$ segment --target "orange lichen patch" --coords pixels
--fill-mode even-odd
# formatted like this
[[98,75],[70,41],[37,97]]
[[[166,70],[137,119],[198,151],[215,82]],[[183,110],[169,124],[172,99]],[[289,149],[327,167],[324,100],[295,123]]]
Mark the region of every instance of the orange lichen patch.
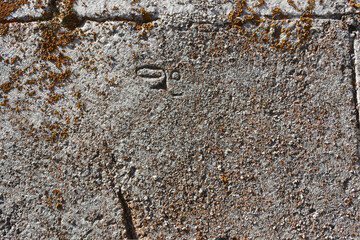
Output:
[[37,93],[35,92],[37,91],[33,90],[26,93],[31,97],[35,95]]
[[284,14],[280,8],[279,7],[275,7],[271,9],[272,17],[275,20],[282,20],[287,19],[287,16],[285,15]]
[[9,80],[10,80],[15,83],[16,82],[20,82],[20,77],[24,75],[24,70],[14,68],[14,67],[11,68],[12,72],[9,73]]
[[5,35],[8,31],[9,27],[8,23],[0,23],[0,36],[3,35]]
[[56,189],[53,189],[50,194],[46,191],[44,193],[45,196],[47,196],[45,200],[46,205],[51,209],[55,208],[59,210],[62,210],[63,208],[64,201],[62,196],[62,192],[60,190]]
[[8,93],[10,91],[14,88],[13,84],[9,82],[5,82],[5,83],[0,84],[0,87],[4,93]]
[[[246,0],[237,0],[237,1],[235,5],[235,9],[230,11],[228,15],[229,18],[233,26],[234,25],[241,26],[248,22],[255,24],[257,27],[261,22],[262,20],[259,15],[258,15],[247,5]],[[244,14],[244,10],[248,10],[251,14]]]
[[353,10],[354,8],[355,10],[359,8],[360,6],[359,4],[355,3],[355,1],[353,0],[349,0],[349,3],[352,8],[353,6]]
[[224,183],[228,183],[228,179],[224,176],[221,176],[220,179],[220,181]]
[[294,1],[295,0],[287,0],[288,4],[294,8],[295,10],[300,11],[300,10],[296,5]]
[[135,22],[136,23],[130,22],[129,23],[129,24],[133,24],[133,28],[138,31],[144,30],[139,34],[139,37],[142,37],[146,35],[146,31],[150,31],[153,25],[151,21],[153,20],[149,13],[143,8],[137,9],[139,8],[135,8],[134,10],[140,12],[142,16],[142,20],[141,23]]
[[42,59],[51,61],[55,63],[59,69],[62,64],[68,64],[71,59],[61,53],[55,54],[56,51],[58,51],[59,47],[64,47],[70,42],[74,41],[75,37],[73,33],[68,31],[63,31],[59,32],[58,30],[60,26],[56,23],[52,24],[44,24],[39,27],[42,31],[41,35],[42,39],[40,41],[39,48],[35,50],[35,54],[39,52]]
[[62,18],[62,25],[71,30],[60,30],[61,26],[60,19],[55,18],[51,21],[44,23],[40,24],[39,28],[42,32],[41,33],[42,40],[39,41],[39,47],[35,51],[35,53],[39,53],[41,58],[44,60],[48,60],[52,62],[60,69],[61,65],[68,64],[72,61],[70,58],[59,52],[59,47],[63,47],[75,40],[75,32],[73,31],[80,23],[80,22],[72,8],[72,5],[75,0],[65,0],[61,2],[63,5],[63,10],[58,17]]
[[[305,43],[309,39],[312,26],[312,20],[311,15],[315,0],[308,0],[308,5],[298,21],[296,21],[297,30],[296,31],[298,41],[290,42],[290,29],[281,26],[274,22],[282,19],[281,23],[284,24],[287,17],[279,7],[275,7],[271,9],[272,17],[266,17],[262,18],[255,13],[254,10],[249,7],[245,0],[237,0],[234,8],[228,15],[231,25],[238,30],[241,35],[245,36],[248,41],[251,42],[265,43],[278,50],[287,50],[294,49],[298,46]],[[290,0],[288,2],[291,6],[294,2]],[[292,6],[298,9],[296,5]],[[247,23],[253,24],[251,26]]]
[[258,2],[253,5],[253,7],[258,7],[264,5],[265,1],[266,0],[259,0]]
[[43,0],[36,0],[36,3],[35,8],[45,8],[45,5],[43,4]]
[[68,127],[64,127],[63,124],[62,124],[57,121],[53,122],[54,123],[49,123],[45,121],[44,120],[41,124],[41,125],[39,128],[40,131],[43,132],[42,137],[51,142],[55,142],[68,136]]
[[63,97],[63,95],[55,93],[51,93],[49,94],[48,95],[48,100],[47,98],[48,103],[52,104],[56,103],[59,99]]
[[300,16],[300,21],[297,21],[297,26],[299,27],[297,33],[300,45],[306,42],[309,38],[310,37],[310,33],[312,26],[312,17],[311,17],[313,6],[314,8],[315,0],[308,0],[309,4],[306,8],[305,12]]
[[49,90],[53,90],[55,86],[61,86],[65,84],[66,80],[70,77],[71,73],[70,69],[66,69],[64,72],[60,72],[60,73],[50,71],[44,72],[43,73],[39,80],[43,87]]
[[77,108],[81,111],[83,111],[85,108],[85,104],[81,102],[77,102],[76,105]]
[[61,3],[65,6],[63,6],[63,10],[60,15],[61,15],[62,19],[62,24],[67,28],[71,30],[73,30],[80,25],[82,21],[78,18],[77,14],[73,9],[73,2],[74,4],[75,0],[65,0]]
[[37,80],[33,79],[28,79],[23,83],[25,84],[29,84],[30,85],[38,83],[37,82]]
[[8,105],[9,100],[8,100],[7,96],[4,96],[2,102],[1,101],[0,106],[4,106],[5,107],[10,108],[9,103]]
[[10,59],[10,63],[12,64],[18,61],[19,59],[20,61],[20,57],[16,55],[15,57],[14,55],[14,57]]
[[141,9],[136,9],[142,14],[143,22],[145,23],[150,22],[152,21],[152,17],[150,15],[144,8],[139,8]]
[[0,2],[0,21],[9,16],[10,13],[18,9],[19,8],[23,5],[27,4],[30,2],[27,0],[4,0]]
[[63,5],[64,3],[64,8],[66,13],[70,13],[71,12],[72,14],[73,10],[73,5],[72,7],[73,3],[77,0],[63,0],[62,3]]
[[50,192],[58,195],[60,195],[62,192],[58,189],[54,189]]

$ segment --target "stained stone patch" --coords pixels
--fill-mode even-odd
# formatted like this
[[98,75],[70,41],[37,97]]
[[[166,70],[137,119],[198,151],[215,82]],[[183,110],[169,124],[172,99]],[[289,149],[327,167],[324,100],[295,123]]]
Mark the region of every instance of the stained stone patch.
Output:
[[49,18],[54,6],[51,0],[4,0],[0,2],[0,22],[13,21],[17,20],[20,21],[27,21],[40,19],[45,18]]
[[[185,239],[298,239],[355,239],[359,237],[359,205],[360,197],[357,102],[355,90],[359,47],[358,40],[352,32],[356,27],[355,15],[349,15],[347,19],[320,19],[309,15],[293,19],[283,17],[285,10],[274,12],[260,19],[244,5],[244,1],[209,1],[200,8],[200,2],[176,1],[174,10],[167,1],[62,1],[57,3],[57,13],[47,21],[7,24],[7,32],[0,35],[0,239],[159,239],[176,238]],[[332,7],[343,2],[323,0],[321,4]],[[282,1],[278,7],[284,9],[291,1]],[[255,10],[255,2],[246,1]],[[273,6],[264,2],[263,8]],[[295,1],[301,8],[307,8]]]

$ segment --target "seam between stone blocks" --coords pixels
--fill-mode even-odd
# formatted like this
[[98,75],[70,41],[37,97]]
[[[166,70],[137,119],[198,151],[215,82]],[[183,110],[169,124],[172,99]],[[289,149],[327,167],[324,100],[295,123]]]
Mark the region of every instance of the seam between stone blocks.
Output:
[[359,130],[360,126],[359,103],[360,98],[359,100],[360,95],[359,90],[359,85],[358,87],[359,82],[358,75],[360,74],[357,69],[356,66],[359,64],[355,55],[357,52],[355,44],[355,40],[357,36],[357,32],[355,27],[349,26],[350,42],[350,50],[351,66],[352,70],[351,77],[351,83],[353,87],[353,97],[355,106],[356,118],[356,125]]
[[[47,15],[47,16],[36,18],[30,20],[16,19],[8,20],[4,19],[0,19],[0,23],[28,23],[35,22],[48,21],[54,18],[56,14],[59,10],[55,0],[50,1],[50,7],[51,11]],[[140,24],[159,20],[161,19],[154,16],[151,16],[151,21],[142,21],[128,17],[122,17],[116,16],[104,18],[98,17],[100,18],[88,17],[79,17],[83,22],[88,21],[100,22],[100,23],[116,21],[123,21],[132,22]],[[335,14],[320,16],[322,15],[313,15],[310,17],[314,20],[340,20],[344,17],[349,16],[354,16],[357,14],[351,13],[346,13],[344,14]],[[288,15],[286,19],[289,20],[299,20],[301,16],[293,15]],[[270,15],[261,15],[261,17],[266,17],[271,19],[273,17]],[[201,21],[198,23],[206,23]],[[197,23],[196,21],[192,23]],[[210,24],[212,22],[207,22]],[[226,24],[226,22],[223,23]]]
[[[358,79],[360,73],[357,68],[358,62],[355,54],[359,54],[358,49],[359,46],[356,46],[356,41],[355,41],[358,36],[358,32],[356,27],[354,26],[349,26],[350,42],[350,51],[351,65],[352,71],[351,78],[351,82],[353,89],[353,99],[355,107],[356,122],[356,126],[358,131],[360,130],[360,113],[359,109],[360,95],[360,88],[359,90],[360,79]],[[357,156],[359,162],[360,156],[360,142],[359,142],[358,142],[357,151]],[[358,141],[359,141],[360,139],[359,132],[357,137]]]

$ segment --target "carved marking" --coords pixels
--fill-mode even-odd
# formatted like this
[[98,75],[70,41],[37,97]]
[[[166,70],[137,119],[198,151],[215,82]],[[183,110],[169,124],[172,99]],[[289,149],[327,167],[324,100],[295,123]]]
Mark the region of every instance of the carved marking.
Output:
[[139,77],[148,78],[161,78],[165,76],[164,70],[160,68],[151,68],[145,67],[147,68],[141,68],[137,70],[137,74]]
[[150,88],[155,89],[167,89],[166,80],[166,75],[164,69],[154,66],[145,66],[138,68],[136,71],[137,76],[141,78],[150,85]]
[[181,76],[179,72],[177,70],[173,70],[170,75],[171,77],[171,79],[178,80],[176,81],[180,80]]

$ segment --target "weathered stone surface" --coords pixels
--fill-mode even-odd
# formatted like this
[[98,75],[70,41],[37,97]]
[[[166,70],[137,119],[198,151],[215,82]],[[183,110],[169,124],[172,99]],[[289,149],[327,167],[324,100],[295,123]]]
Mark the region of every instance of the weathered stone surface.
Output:
[[[64,34],[62,41],[71,39],[70,33],[56,32],[56,24],[51,22],[22,24],[16,23],[9,24],[8,34],[1,37],[0,44],[2,51],[0,67],[2,73],[0,77],[1,95],[1,144],[0,151],[1,177],[0,228],[2,239],[11,239],[15,236],[21,239],[63,239],[67,238],[76,239],[122,239],[126,237],[125,228],[122,222],[123,211],[118,198],[116,189],[112,188],[112,181],[105,173],[100,158],[96,156],[96,152],[92,152],[90,158],[82,159],[69,153],[64,145],[53,142],[66,136],[70,125],[79,114],[80,103],[74,86],[81,86],[81,82],[71,84],[70,80],[70,63],[65,56],[56,52],[52,52],[55,42],[60,40],[48,35],[50,31],[55,34]],[[68,145],[69,149],[83,143],[78,142]],[[71,68],[76,68],[81,66],[74,63]],[[72,45],[68,45],[66,49],[70,49]],[[23,135],[22,128],[27,134]]]
[[243,1],[240,0],[239,2],[247,3],[245,4],[256,13],[262,16],[273,16],[277,11],[279,9],[286,15],[290,17],[299,17],[310,8],[313,15],[325,18],[328,17],[335,17],[340,15],[358,12],[359,5],[360,1],[338,0],[324,0],[320,1],[312,0],[308,1],[288,0],[266,0],[262,1],[257,0]]
[[85,0],[78,0],[74,5],[74,9],[80,17],[99,20],[108,19],[113,19],[147,21],[151,18],[163,18],[169,16],[184,16],[192,18],[193,21],[222,17],[226,15],[234,7],[234,1],[224,0],[219,0],[201,1],[197,0],[193,1],[184,0],[166,1],[131,1],[123,0],[109,1],[105,0],[97,1],[93,0],[89,1]]
[[3,0],[0,4],[0,21],[8,21],[21,20],[23,21],[40,19],[45,17],[49,17],[52,10],[53,6],[51,6],[51,0]]
[[[0,36],[1,59],[0,64],[0,228],[3,239],[22,238],[122,239],[127,238],[153,239],[166,238],[257,238],[292,239],[301,238],[318,239],[359,238],[359,182],[358,126],[354,91],[354,72],[352,36],[345,22],[339,20],[313,19],[276,20],[269,17],[257,23],[237,12],[215,24],[201,21],[190,12],[165,14],[157,20],[144,21],[130,15],[128,21],[107,21],[108,15],[99,22],[87,20],[83,22],[75,17],[78,1],[73,10],[67,1],[51,21],[36,23],[13,23],[8,25],[7,33]],[[358,55],[358,40],[355,40],[354,54]],[[139,7],[147,1],[138,1]]]
[[139,1],[117,0],[77,0],[74,5],[74,10],[82,17],[100,20],[109,19],[121,19],[125,20],[135,19],[141,21],[145,10],[151,17],[160,18],[168,16],[181,15],[200,21],[209,20],[214,20],[219,17],[229,14],[236,4],[247,14],[256,14],[262,16],[277,16],[280,10],[286,16],[292,18],[300,16],[311,9],[313,15],[324,17],[337,17],[344,14],[348,14],[358,12],[360,2],[345,0],[304,1],[282,0],[252,0],[248,1],[240,0],[217,0],[205,1],[197,0],[155,1],[145,0]]

